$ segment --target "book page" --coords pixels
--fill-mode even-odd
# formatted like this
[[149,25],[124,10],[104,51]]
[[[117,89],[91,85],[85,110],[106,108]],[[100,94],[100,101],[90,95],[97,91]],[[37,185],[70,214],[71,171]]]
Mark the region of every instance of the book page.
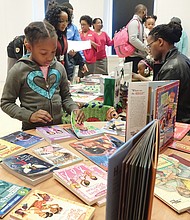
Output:
[[126,127],[126,139],[128,140],[130,138],[144,127],[147,123],[147,118],[148,98],[148,83],[144,82],[137,82],[133,83],[129,83],[128,98],[127,112]]

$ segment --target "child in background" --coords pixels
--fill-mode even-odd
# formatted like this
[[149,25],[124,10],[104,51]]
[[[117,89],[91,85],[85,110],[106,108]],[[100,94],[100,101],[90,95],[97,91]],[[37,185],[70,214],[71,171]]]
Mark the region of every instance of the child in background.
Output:
[[150,15],[152,16],[147,16],[145,22],[144,26],[145,25],[144,33],[145,35],[145,41],[147,45],[147,41],[146,40],[150,31],[154,28],[157,18],[157,16],[155,15]]
[[153,71],[153,61],[147,59],[139,61],[138,66],[138,73],[145,77],[149,77],[150,76],[152,71]]
[[[20,59],[9,72],[5,83],[1,100],[1,107],[3,111],[12,117],[22,121],[22,129],[24,130],[36,128],[38,126],[47,126],[55,124],[62,124],[62,119],[63,109],[69,113],[73,110],[76,110],[77,120],[78,123],[82,123],[84,117],[84,113],[80,111],[77,104],[72,100],[69,88],[67,76],[64,68],[61,63],[54,59],[57,46],[57,37],[56,32],[53,26],[47,22],[31,22],[25,29],[26,44],[25,45],[30,54],[27,56]],[[20,101],[20,106],[16,105],[16,100],[18,97]]]

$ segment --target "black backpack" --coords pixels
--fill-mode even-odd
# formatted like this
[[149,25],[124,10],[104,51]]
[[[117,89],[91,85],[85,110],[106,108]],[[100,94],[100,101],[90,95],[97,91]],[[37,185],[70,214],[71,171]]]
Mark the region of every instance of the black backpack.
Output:
[[8,57],[17,59],[17,60],[21,58],[21,57],[27,53],[26,46],[25,48],[24,42],[25,36],[23,35],[19,36],[17,36],[13,39],[14,40],[10,42],[7,47],[7,53]]

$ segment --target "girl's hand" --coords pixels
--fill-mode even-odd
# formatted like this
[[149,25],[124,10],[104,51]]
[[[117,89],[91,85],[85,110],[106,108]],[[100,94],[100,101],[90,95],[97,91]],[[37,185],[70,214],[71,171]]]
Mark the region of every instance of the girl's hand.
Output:
[[47,123],[52,121],[53,120],[52,116],[47,112],[48,111],[42,110],[41,109],[37,111],[32,114],[29,120],[30,122],[35,123],[39,122],[42,123],[46,124]]
[[76,114],[76,121],[78,124],[82,124],[85,118],[84,112],[80,109],[75,109],[74,111],[73,109],[75,116]]

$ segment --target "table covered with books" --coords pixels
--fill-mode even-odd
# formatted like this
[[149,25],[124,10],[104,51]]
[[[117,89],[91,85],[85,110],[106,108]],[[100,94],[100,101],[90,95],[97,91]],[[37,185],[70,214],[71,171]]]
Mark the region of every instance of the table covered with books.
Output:
[[[49,178],[46,180],[34,186],[31,185],[23,181],[4,169],[1,165],[0,167],[0,180],[2,180],[31,188],[33,190],[30,192],[34,192],[34,190],[39,190],[47,193],[53,194],[82,204],[86,204],[69,190],[53,177]],[[153,202],[153,206],[152,211],[151,220],[157,220],[159,219],[166,220],[170,219],[175,220],[186,220],[190,219],[190,215],[186,212],[179,214],[169,207],[164,203],[160,200],[154,196]],[[59,145],[64,147],[83,159],[82,163],[87,164],[85,165],[89,166],[95,165],[92,162],[77,151],[70,145],[78,140],[74,139],[76,140],[70,139],[72,140],[67,140],[59,143]],[[105,219],[106,211],[106,206],[99,204],[100,205],[95,204],[91,206],[95,208],[95,211],[93,217],[94,220],[101,220]],[[165,148],[162,153],[167,155],[171,154],[175,154],[184,158],[190,161],[190,154],[184,153],[183,152],[174,150],[170,148]],[[29,153],[34,154],[34,150],[40,147],[47,146],[49,142],[43,140],[38,143],[34,145],[30,148],[25,150],[24,153]],[[92,124],[98,127],[102,127],[105,122],[93,122]],[[33,135],[38,135],[35,130],[30,130],[26,132]],[[9,212],[3,219],[7,220],[11,218],[10,217]],[[121,140],[124,141],[124,137],[112,135]],[[84,184],[89,184],[83,179],[81,179],[81,183],[83,181]],[[50,216],[48,219],[57,219]],[[85,219],[83,215],[83,217],[77,219]],[[69,125],[65,125],[64,127],[69,127]],[[62,127],[64,125],[59,125]]]

